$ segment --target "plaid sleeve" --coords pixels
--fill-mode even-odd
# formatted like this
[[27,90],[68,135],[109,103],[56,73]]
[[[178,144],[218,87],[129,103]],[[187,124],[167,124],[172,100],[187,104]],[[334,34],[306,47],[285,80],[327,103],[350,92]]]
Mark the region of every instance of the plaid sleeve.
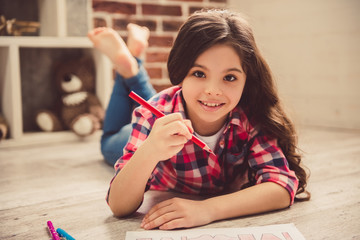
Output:
[[291,199],[291,205],[293,204],[295,195],[298,187],[298,180],[296,177],[295,172],[289,169],[288,162],[278,144],[276,139],[269,139],[265,136],[259,133],[252,139],[252,143],[250,149],[250,154],[248,160],[250,166],[255,172],[256,184],[267,182],[273,182],[278,184],[282,186],[289,192]]
[[[124,148],[123,156],[116,162],[114,166],[115,170],[115,174],[110,183],[110,186],[106,198],[107,203],[108,201],[109,193],[111,185],[113,181],[116,176],[131,158],[137,149],[141,144],[145,140],[149,134],[154,120],[152,113],[146,109],[141,107],[134,110],[132,120],[132,131],[127,143]],[[145,190],[148,190],[150,186],[148,181],[148,183]]]
[[138,107],[140,108],[135,109],[133,113],[132,122],[132,131],[127,143],[124,148],[123,156],[117,161],[114,166],[116,173],[121,170],[130,159],[139,146],[145,141],[149,134],[153,124],[154,118],[151,112],[143,107]]

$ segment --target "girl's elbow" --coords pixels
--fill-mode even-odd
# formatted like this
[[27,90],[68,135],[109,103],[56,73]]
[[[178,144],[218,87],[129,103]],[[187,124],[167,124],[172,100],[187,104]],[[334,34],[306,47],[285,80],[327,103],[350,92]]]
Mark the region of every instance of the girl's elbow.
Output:
[[120,210],[117,210],[111,209],[113,213],[114,216],[120,218],[125,217],[131,214],[128,214]]
[[273,201],[273,208],[276,209],[283,209],[289,207],[291,204],[291,196],[287,189],[284,187],[275,183],[271,183],[271,184],[273,188],[272,193],[271,195],[274,196]]
[[278,204],[278,208],[281,209],[287,208],[290,207],[291,203],[291,197],[289,192],[284,188],[283,188],[279,194],[279,198],[277,202]]
[[289,194],[288,196],[284,198],[280,201],[279,202],[279,207],[277,208],[281,209],[284,209],[290,207],[291,204],[291,200]]
[[110,204],[109,205],[109,206],[112,212],[115,217],[124,217],[128,216],[134,212],[134,210],[127,209],[123,208],[120,206],[114,206]]
[[115,217],[126,217],[132,214],[137,211],[137,210],[140,206],[142,202],[139,204],[134,203],[137,201],[128,202],[124,201],[111,201],[111,200],[107,203],[109,203],[109,206],[112,212]]

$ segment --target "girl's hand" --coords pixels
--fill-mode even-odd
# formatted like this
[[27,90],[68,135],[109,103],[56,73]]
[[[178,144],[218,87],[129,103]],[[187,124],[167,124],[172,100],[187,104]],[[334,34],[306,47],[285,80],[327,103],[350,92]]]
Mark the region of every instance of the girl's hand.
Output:
[[207,224],[211,222],[210,211],[202,201],[184,199],[180,198],[173,198],[168,200],[167,200],[160,203],[151,208],[142,221],[141,226],[142,227],[147,230],[157,228],[164,230],[179,228],[186,228],[198,226]]
[[150,133],[147,139],[146,139],[141,147],[147,152],[150,159],[157,159],[160,161],[166,160],[172,157],[180,151],[188,140],[192,138],[192,133],[193,131],[190,120],[183,119],[180,113],[173,113],[160,118],[156,120]]

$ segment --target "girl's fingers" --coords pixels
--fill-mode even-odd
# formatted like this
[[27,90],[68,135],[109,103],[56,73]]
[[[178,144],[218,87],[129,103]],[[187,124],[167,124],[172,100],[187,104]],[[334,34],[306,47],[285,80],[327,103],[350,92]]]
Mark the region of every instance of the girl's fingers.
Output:
[[161,126],[164,132],[170,133],[170,135],[182,135],[186,137],[187,139],[191,139],[192,137],[193,129],[190,120],[186,119],[183,119],[182,115],[179,113],[173,113],[160,118],[159,118],[155,121],[154,128],[158,127],[156,126]]
[[155,122],[158,124],[160,124],[165,125],[177,120],[183,120],[182,115],[179,113],[172,113],[157,119],[156,120]]
[[188,137],[185,136],[186,133],[181,130],[177,129],[180,127],[177,127],[173,126],[178,124],[169,124],[167,125],[162,127],[161,132],[158,133],[161,135],[161,140],[157,142],[163,142],[164,146],[170,147],[174,147],[185,144],[188,140]]
[[174,206],[170,201],[165,201],[163,202],[158,204],[153,207],[144,218],[142,223],[141,226],[145,229],[150,229],[162,226],[163,225],[176,219],[181,218],[181,216]]
[[[179,150],[180,151],[184,144],[186,144],[189,140],[185,137],[184,136],[180,136],[174,135],[175,136],[171,136],[171,146],[169,146],[169,150],[174,149],[175,152],[176,150],[176,154]],[[180,149],[178,148],[181,147]]]
[[184,119],[183,121],[186,126],[192,135],[194,132],[194,131],[190,120],[188,119]]
[[163,214],[152,220],[145,223],[144,222],[143,228],[147,230],[163,226],[165,224],[167,224],[173,221],[182,218],[180,217],[178,212],[170,212]]
[[161,230],[167,230],[180,228],[187,227],[186,223],[184,218],[177,218],[160,225],[159,228]]
[[167,208],[169,212],[172,202],[168,200],[166,200],[159,203],[152,207],[146,215],[145,214],[144,220],[150,219],[150,220],[154,219],[153,213],[154,214],[156,212],[160,212],[164,213],[166,210]]
[[184,123],[182,120],[176,120],[178,121],[174,121],[164,126],[164,131],[168,132],[171,135],[180,135],[186,137],[187,139],[191,139],[192,135],[188,128]]
[[[169,119],[166,119],[166,121],[159,121],[163,119],[161,118],[157,119],[153,127],[153,131],[157,132],[157,135],[164,139],[168,144],[173,145],[177,145],[186,143],[187,141],[188,140],[192,138],[192,135],[187,126],[183,121],[180,114],[179,113],[180,121],[177,116],[173,117],[172,116],[173,120],[169,121]],[[184,137],[182,138],[176,138],[180,136]],[[176,143],[171,141],[176,140]]]
[[172,198],[154,206],[145,216],[141,225],[145,229],[159,228],[162,229],[173,229],[185,227],[190,227],[202,225],[211,222],[208,213],[207,215],[208,210],[206,208],[202,203],[198,201],[190,200],[179,198]]

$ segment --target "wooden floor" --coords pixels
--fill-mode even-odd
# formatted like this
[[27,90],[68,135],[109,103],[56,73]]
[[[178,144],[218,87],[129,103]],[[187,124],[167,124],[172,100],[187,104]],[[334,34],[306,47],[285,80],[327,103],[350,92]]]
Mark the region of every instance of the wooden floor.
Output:
[[[100,153],[98,139],[89,141],[79,141],[59,144],[53,143],[32,146],[10,147],[0,147],[0,239],[50,239],[46,226],[46,221],[51,220],[55,227],[61,227],[78,239],[124,239],[127,230],[140,231],[140,223],[144,214],[153,203],[170,196],[166,193],[148,192],[145,201],[139,212],[126,219],[118,219],[113,217],[105,201],[105,197],[109,182],[113,175],[113,169],[105,164]],[[306,153],[304,161],[311,170],[312,174],[309,182],[309,189],[312,193],[312,200],[308,202],[296,203],[289,209],[259,215],[216,222],[200,228],[213,228],[257,226],[287,223],[293,223],[307,239],[360,239],[360,132],[339,131],[316,128],[305,128],[300,133],[300,146]]]

